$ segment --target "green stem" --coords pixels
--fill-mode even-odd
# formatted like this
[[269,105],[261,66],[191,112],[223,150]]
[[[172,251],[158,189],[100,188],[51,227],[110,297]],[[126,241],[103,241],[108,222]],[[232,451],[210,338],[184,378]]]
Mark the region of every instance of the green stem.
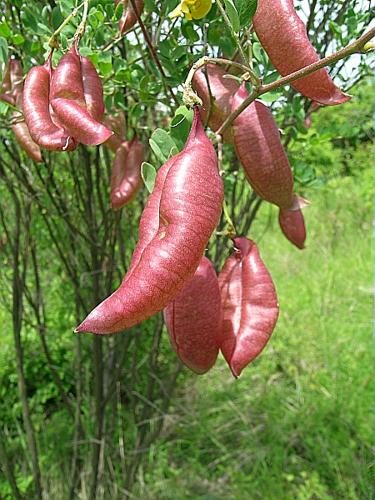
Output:
[[261,81],[258,77],[253,71],[248,63],[248,61],[243,49],[241,43],[238,33],[235,32],[228,16],[224,8],[221,0],[216,0],[216,2],[225,22],[229,29],[233,38],[235,41],[241,56],[246,65],[247,71],[249,74],[249,78],[251,82],[255,87],[259,87],[261,85]]
[[234,224],[230,216],[228,206],[224,197],[223,204],[223,210],[224,216],[226,220],[227,226],[227,231],[224,233],[227,237],[232,238],[237,235],[236,230]]
[[80,39],[84,35],[86,26],[87,18],[88,14],[89,0],[84,0],[83,5],[84,8],[81,22],[78,27],[74,36],[74,42],[78,44]]
[[73,10],[69,15],[51,36],[48,42],[49,47],[54,48],[58,48],[58,42],[57,38],[58,36],[65,27],[78,13],[81,8],[83,7],[86,2],[83,2],[75,8]]

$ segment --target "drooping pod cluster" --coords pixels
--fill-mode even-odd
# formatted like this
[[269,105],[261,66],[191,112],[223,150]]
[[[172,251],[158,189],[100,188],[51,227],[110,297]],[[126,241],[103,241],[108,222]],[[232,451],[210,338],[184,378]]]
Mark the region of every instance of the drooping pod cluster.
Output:
[[[233,144],[237,155],[245,171],[247,179],[254,190],[260,197],[280,207],[280,226],[286,238],[300,249],[304,248],[306,233],[303,215],[300,209],[306,204],[303,199],[293,194],[293,174],[286,154],[281,142],[277,125],[270,110],[260,101],[255,101],[239,115],[230,128],[230,132],[225,131],[223,138],[225,142]],[[240,88],[235,80],[225,78],[225,70],[213,64],[207,64],[207,78],[203,70],[196,71],[193,80],[193,86],[203,103],[202,116],[204,120],[208,119],[208,124],[212,130],[217,131],[231,112],[238,108],[248,96],[244,83]]]
[[[279,130],[270,110],[261,101],[255,100],[233,121],[233,134],[236,153],[245,171],[246,176],[254,191],[263,199],[278,206],[280,210],[280,225],[285,236],[300,249],[304,248],[306,235],[303,215],[300,209],[305,205],[304,200],[293,194],[293,174],[286,154],[280,139]],[[236,109],[247,97],[246,87],[242,85],[232,99],[232,110]]]
[[276,325],[278,314],[278,302],[275,288],[271,277],[259,254],[258,248],[254,242],[244,237],[234,237],[234,252],[226,261],[218,278],[210,261],[204,256],[194,275],[176,297],[164,310],[164,316],[171,343],[180,360],[195,373],[202,374],[207,372],[215,363],[220,349],[234,376],[238,377],[244,368],[256,358],[266,346]]
[[23,109],[25,120],[32,138],[39,146],[45,149],[57,151],[71,151],[75,149],[77,145],[76,141],[64,127],[52,118],[50,106],[50,90],[52,74],[53,70],[52,65],[52,55],[51,53],[44,65],[32,67],[25,80],[23,98]]
[[[139,239],[128,270],[119,288],[91,312],[75,331],[102,334],[114,333],[130,327],[144,320],[163,309],[165,321],[172,346],[183,363],[197,374],[204,374],[215,364],[220,349],[235,376],[260,353],[271,335],[277,319],[278,308],[276,294],[271,278],[260,257],[255,243],[245,238],[234,238],[236,247],[234,255],[228,258],[218,278],[212,264],[203,254],[209,238],[219,220],[223,198],[223,184],[218,172],[216,154],[202,127],[199,110],[195,108],[193,124],[184,149],[165,163],[158,172],[154,189],[142,214],[139,230]],[[139,143],[135,140],[120,147],[116,154],[116,160],[122,155],[129,156],[133,148],[140,153]],[[113,183],[121,187],[121,172],[119,167],[117,181],[114,169]]]
[[[319,61],[319,57],[315,49],[309,40],[304,23],[299,17],[295,9],[293,0],[258,0],[257,7],[253,20],[254,29],[261,43],[274,66],[281,75],[285,76],[313,63]],[[333,82],[326,69],[321,69],[290,84],[293,88],[307,97],[323,105],[334,105],[341,104],[349,100],[350,96],[343,93]]]
[[23,107],[25,120],[32,138],[42,148],[57,151],[70,151],[76,148],[79,142],[89,145],[97,145],[103,143],[112,135],[112,131],[100,122],[104,111],[103,92],[101,82],[94,66],[88,59],[79,55],[78,49],[75,44],[61,59],[56,69],[52,68],[52,52],[44,65],[33,67],[29,72],[25,82],[23,98]]
[[136,324],[158,312],[174,299],[197,269],[208,241],[220,218],[223,196],[223,184],[218,172],[216,154],[202,127],[198,109],[195,109],[193,124],[183,151],[168,160],[158,172],[154,189],[142,214],[139,230],[139,239],[128,270],[118,290],[96,307],[75,331],[80,332],[87,331],[98,334],[103,334],[117,332]]
[[135,137],[129,142],[124,142],[117,148],[114,161],[111,178],[111,202],[113,210],[118,210],[131,201],[135,196],[141,187],[142,183],[141,174],[141,166],[144,159],[144,145]]
[[1,88],[0,99],[13,105],[20,111],[12,113],[12,122],[11,129],[15,136],[16,140],[19,145],[26,153],[26,154],[36,162],[41,162],[43,161],[40,148],[32,139],[27,126],[23,118],[22,111],[23,85],[23,71],[21,61],[14,59],[10,59],[7,68]]
[[[96,307],[77,328],[76,332],[89,331],[98,334],[114,333],[130,327],[164,309],[164,317],[172,345],[181,361],[196,373],[206,373],[215,363],[220,350],[223,354],[234,376],[238,377],[244,368],[261,353],[273,332],[278,316],[278,303],[275,288],[255,243],[245,237],[234,237],[234,253],[227,260],[218,278],[211,262],[203,255],[209,239],[220,218],[223,195],[223,184],[218,172],[216,154],[202,127],[201,118],[207,121],[213,131],[217,132],[229,114],[247,98],[245,85],[240,86],[218,66],[211,64],[196,73],[192,84],[204,102],[202,111],[195,110],[191,132],[183,150],[165,163],[158,173],[154,190],[147,203],[140,222],[139,239],[128,270],[118,290]],[[55,70],[52,65],[52,53],[44,65],[33,68],[28,75],[23,93],[22,66],[12,63],[2,85],[0,98],[24,108],[25,121],[14,124],[13,129],[22,147],[37,161],[41,160],[40,146],[50,150],[71,151],[79,144],[96,145],[104,143],[115,152],[111,183],[111,201],[113,210],[117,210],[133,199],[141,184],[140,168],[144,157],[144,147],[135,136],[132,141],[126,141],[125,131],[119,129],[116,135],[102,121],[104,110],[103,89],[98,75],[91,61],[81,56],[76,43],[61,59]],[[274,120],[269,109],[259,101],[254,101],[233,123],[223,136],[225,142],[233,144],[251,185],[261,198],[280,207],[279,224],[286,237],[299,248],[303,248],[306,236],[302,207],[305,201],[293,193],[293,175]],[[290,0],[268,1],[259,0],[254,25],[259,38],[279,72],[284,75],[319,59],[310,43]],[[335,86],[324,69],[291,85],[302,93],[322,104],[338,104],[349,99]],[[116,4],[123,3],[123,15],[119,23],[122,35],[134,26],[143,10],[144,2],[135,0],[115,0]],[[200,19],[206,6],[200,2],[184,0],[172,14]],[[293,64],[285,56],[286,46],[295,50]],[[265,23],[266,13],[274,17],[274,23]],[[302,60],[302,50],[308,57]]]
[[77,141],[87,145],[97,145],[103,143],[112,135],[112,131],[99,122],[104,113],[103,91],[99,77],[91,61],[79,55],[76,45],[71,48],[62,58],[52,76],[50,94],[50,102],[59,122],[64,126]]

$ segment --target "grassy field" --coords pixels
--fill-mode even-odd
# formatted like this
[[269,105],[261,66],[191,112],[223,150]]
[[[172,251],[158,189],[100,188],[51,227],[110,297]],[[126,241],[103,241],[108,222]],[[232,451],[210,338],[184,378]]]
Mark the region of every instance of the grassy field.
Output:
[[[280,302],[280,319],[271,341],[262,356],[246,369],[239,380],[234,380],[222,358],[212,371],[203,377],[189,376],[165,426],[163,439],[151,451],[151,464],[141,476],[137,497],[165,499],[304,499],[371,499],[371,446],[373,442],[373,410],[374,382],[372,333],[372,292],[371,195],[367,190],[373,178],[370,171],[365,179],[349,178],[334,181],[326,189],[307,193],[313,203],[305,212],[308,230],[307,250],[301,252],[293,248],[282,236],[276,225],[275,212],[272,207],[264,205],[259,219],[250,236],[258,241],[262,255],[274,278]],[[271,229],[264,233],[264,223],[268,219]]]
[[[166,420],[162,438],[150,448],[148,465],[140,470],[137,487],[131,498],[146,500],[258,500],[372,499],[373,467],[373,416],[375,380],[373,362],[372,314],[373,254],[371,231],[374,177],[373,169],[364,169],[355,177],[339,178],[322,189],[304,193],[313,203],[305,212],[308,231],[307,249],[301,252],[290,245],[280,233],[274,207],[264,204],[250,236],[257,241],[263,258],[274,278],[280,302],[280,318],[272,339],[261,357],[246,368],[239,380],[234,380],[222,358],[206,376],[198,377],[187,371]],[[4,371],[13,355],[11,332],[4,329],[0,371]],[[48,431],[57,437],[64,432],[51,424]],[[54,452],[49,474],[59,465]],[[47,464],[50,451],[47,445],[43,459]],[[46,435],[52,447],[56,447],[56,439]],[[25,474],[21,481],[30,481],[32,476]],[[166,334],[162,342],[169,344]]]

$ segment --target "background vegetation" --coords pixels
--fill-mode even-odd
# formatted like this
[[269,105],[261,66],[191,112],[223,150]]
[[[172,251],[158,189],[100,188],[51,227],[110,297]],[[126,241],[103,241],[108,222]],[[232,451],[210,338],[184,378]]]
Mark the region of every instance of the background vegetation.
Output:
[[[196,377],[177,363],[159,315],[122,334],[104,338],[72,335],[72,330],[90,309],[115,288],[126,268],[136,241],[139,216],[147,198],[146,190],[118,215],[111,212],[107,193],[113,155],[104,148],[82,148],[70,155],[47,154],[43,165],[33,164],[17,146],[10,131],[11,109],[1,103],[0,186],[0,318],[2,347],[0,351],[0,498],[15,498],[15,491],[25,498],[194,498],[209,499],[232,498],[367,498],[371,497],[372,431],[370,412],[373,405],[371,256],[372,248],[370,234],[374,191],[373,152],[373,88],[365,58],[358,56],[355,66],[336,65],[331,72],[355,97],[346,105],[314,112],[310,129],[303,125],[309,102],[286,88],[265,97],[277,117],[295,174],[296,190],[313,203],[304,211],[308,230],[307,250],[298,253],[279,233],[275,208],[260,202],[251,192],[229,146],[224,148],[226,194],[238,231],[255,239],[276,284],[281,307],[280,320],[268,349],[235,382],[223,361],[204,377]],[[189,116],[181,105],[181,85],[192,62],[204,53],[236,57],[235,43],[214,7],[204,20],[193,23],[183,20],[169,21],[167,15],[177,3],[146,1],[144,21],[164,73],[152,58],[140,27],[120,41],[113,0],[90,1],[89,20],[81,51],[96,63],[104,82],[108,115],[124,110],[129,139],[134,130],[147,145],[151,137],[148,160],[157,168],[171,152],[169,141],[180,150],[189,127]],[[17,2],[1,1],[0,46],[3,61],[11,54],[22,58],[25,74],[32,65],[45,59],[48,37],[70,13],[76,2]],[[331,52],[360,35],[369,20],[368,2],[310,2],[310,36],[321,53]],[[268,81],[278,78],[257,41],[252,36],[256,70]],[[227,255],[227,242],[222,238],[213,239],[208,250],[218,268]],[[247,44],[251,15],[241,2],[235,2],[241,16],[241,42]],[[61,49],[67,49],[80,18],[76,17],[61,34]]]

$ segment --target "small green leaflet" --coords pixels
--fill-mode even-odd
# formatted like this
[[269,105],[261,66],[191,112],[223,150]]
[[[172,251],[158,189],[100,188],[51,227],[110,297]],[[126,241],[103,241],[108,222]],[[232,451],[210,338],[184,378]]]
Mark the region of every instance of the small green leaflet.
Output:
[[164,163],[172,156],[178,153],[178,149],[174,141],[168,133],[164,129],[157,128],[153,133],[149,141],[151,147],[154,153],[159,160]]
[[235,4],[239,15],[241,28],[249,27],[256,10],[257,6],[257,0],[235,0]]
[[141,176],[146,187],[150,194],[151,193],[152,193],[154,186],[157,173],[156,169],[154,166],[147,162],[143,162],[141,166]]
[[176,111],[174,117],[171,122],[170,127],[170,134],[172,138],[175,142],[177,147],[182,150],[190,131],[193,117],[193,111],[185,107],[187,106],[180,106]]
[[240,29],[240,21],[238,13],[236,8],[232,0],[224,0],[225,5],[226,9],[226,12],[229,18],[234,31],[238,33]]
[[2,37],[0,37],[0,71],[3,66],[4,68],[4,72],[8,62],[8,45],[6,39]]

